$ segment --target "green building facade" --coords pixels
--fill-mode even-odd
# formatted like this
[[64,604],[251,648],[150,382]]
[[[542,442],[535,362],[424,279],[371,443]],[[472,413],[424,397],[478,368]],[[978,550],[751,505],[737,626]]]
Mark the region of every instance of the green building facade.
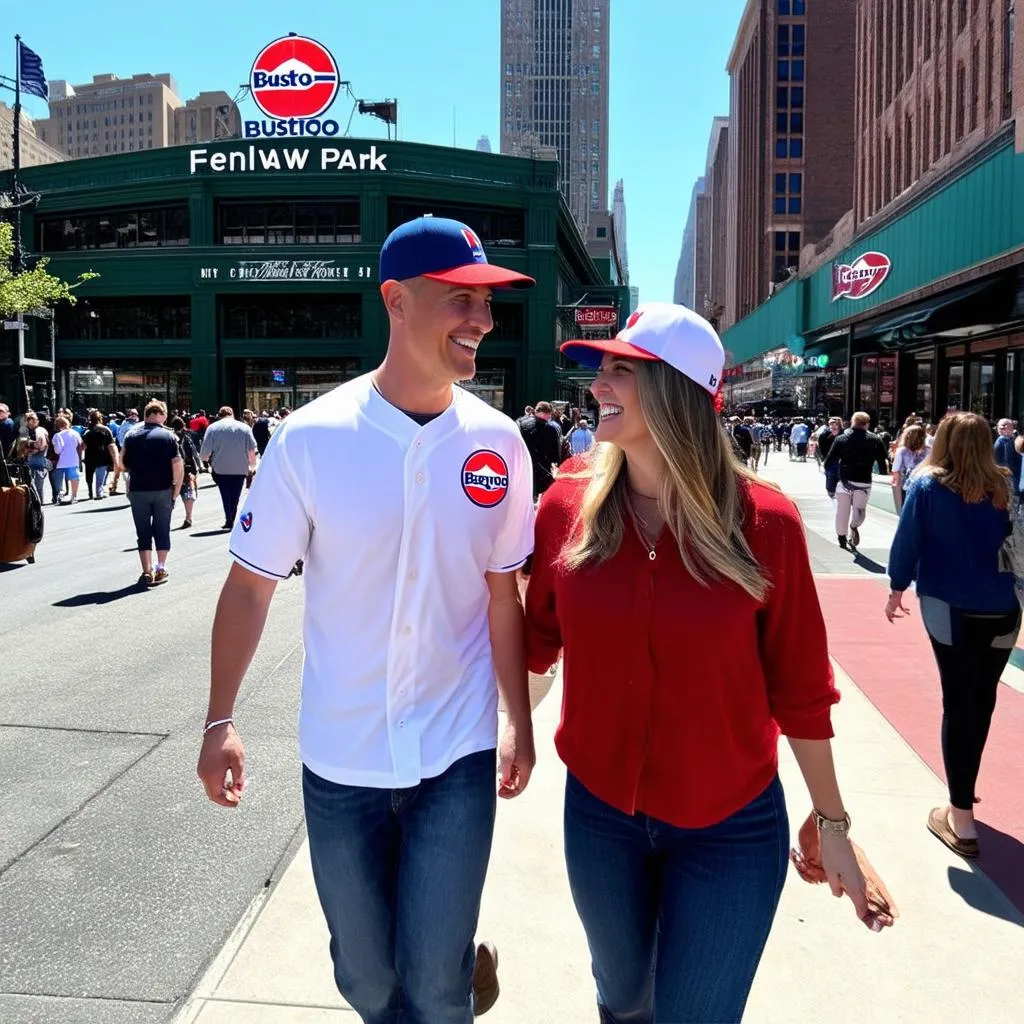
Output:
[[300,139],[296,140],[238,140],[72,161],[25,170],[22,182],[41,199],[22,222],[26,251],[51,258],[51,271],[68,280],[89,269],[101,275],[80,287],[76,305],[59,307],[52,321],[30,316],[23,361],[10,331],[0,342],[0,396],[16,409],[49,403],[46,362],[53,330],[60,404],[109,410],[139,406],[154,395],[178,409],[294,407],[375,366],[386,350],[388,327],[379,293],[378,256],[383,239],[397,224],[425,213],[462,219],[480,236],[489,259],[536,278],[535,289],[497,292],[494,303],[495,328],[482,345],[472,389],[509,414],[538,399],[559,397],[557,345],[574,333],[573,307],[596,301],[628,313],[628,289],[609,285],[591,259],[558,188],[556,163],[402,142]]
[[[993,421],[1005,416],[1024,421],[1024,154],[1016,150],[1012,124],[939,180],[895,202],[854,236],[854,240],[831,260],[780,288],[771,298],[723,334],[734,367],[757,367],[763,354],[784,348],[803,359],[803,373],[841,381],[839,386],[818,389],[830,399],[808,410],[849,415],[855,408],[870,412],[876,422],[894,424],[914,412],[934,421],[952,409],[976,411]],[[881,254],[890,264],[881,282],[861,296],[844,294],[843,275],[866,254]]]

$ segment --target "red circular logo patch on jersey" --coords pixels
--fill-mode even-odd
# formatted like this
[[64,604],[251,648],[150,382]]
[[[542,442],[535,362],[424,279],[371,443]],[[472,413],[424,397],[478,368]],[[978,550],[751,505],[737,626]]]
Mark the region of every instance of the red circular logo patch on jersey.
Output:
[[509,473],[507,465],[502,456],[492,450],[478,450],[471,454],[464,462],[461,473],[461,486],[467,497],[478,507],[489,508],[497,506],[507,495],[509,484]]
[[273,41],[261,50],[255,60],[250,73],[250,88],[253,99],[264,114],[275,119],[310,119],[318,117],[330,107],[337,95],[340,85],[340,76],[337,64],[329,50],[322,44],[308,37],[286,36]]

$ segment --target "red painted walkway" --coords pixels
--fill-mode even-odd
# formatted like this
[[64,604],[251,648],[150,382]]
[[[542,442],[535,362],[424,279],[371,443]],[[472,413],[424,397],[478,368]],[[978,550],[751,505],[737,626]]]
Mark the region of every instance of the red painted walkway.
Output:
[[[944,779],[940,741],[941,691],[933,654],[915,602],[907,602],[912,617],[888,624],[883,613],[888,588],[878,580],[818,576],[817,585],[828,628],[832,656],[865,695],[939,777]],[[982,764],[977,791],[982,803],[976,807],[982,852],[978,865],[1024,913],[1024,696],[1001,683],[998,702]],[[921,807],[922,829],[930,807]]]

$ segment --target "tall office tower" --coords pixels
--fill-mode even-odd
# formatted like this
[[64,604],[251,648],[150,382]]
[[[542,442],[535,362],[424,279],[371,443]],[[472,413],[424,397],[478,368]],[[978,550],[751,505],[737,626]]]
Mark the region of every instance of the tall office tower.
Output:
[[610,0],[501,0],[501,153],[515,155],[533,155],[538,147],[554,148],[560,164],[560,188],[586,239],[592,214],[608,209],[608,89]]
[[682,246],[675,279],[673,301],[700,312],[700,308],[696,305],[695,275],[698,210],[699,201],[705,197],[706,178],[702,176],[696,181],[691,194],[691,200],[683,236]]
[[490,140],[487,135],[481,135],[478,140],[475,147],[476,151],[490,153],[492,152],[492,148]]
[[129,79],[120,79],[111,74],[95,75],[91,83],[76,86],[60,79],[50,81],[49,118],[36,121],[37,136],[70,159],[160,148],[172,145],[241,137],[241,120],[237,106],[225,92],[205,92],[185,103],[180,99],[176,83],[170,74],[135,74]]

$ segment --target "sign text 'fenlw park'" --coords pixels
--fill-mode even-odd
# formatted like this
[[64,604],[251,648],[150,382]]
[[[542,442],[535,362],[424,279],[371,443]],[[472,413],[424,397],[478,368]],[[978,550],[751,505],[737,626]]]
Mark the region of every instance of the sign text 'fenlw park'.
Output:
[[[338,66],[331,52],[322,44],[308,37],[292,34],[275,40],[263,48],[254,61],[249,78],[250,95],[266,118],[242,124],[245,139],[270,139],[314,137],[336,138],[342,128],[336,120],[320,118],[334,102],[341,84]],[[321,171],[386,170],[387,153],[377,151],[376,145],[370,145],[367,152],[334,145],[317,150],[302,147],[280,148],[254,145],[230,151],[191,148],[189,156],[190,175],[202,172],[229,173],[284,171],[303,171],[318,166]]]

